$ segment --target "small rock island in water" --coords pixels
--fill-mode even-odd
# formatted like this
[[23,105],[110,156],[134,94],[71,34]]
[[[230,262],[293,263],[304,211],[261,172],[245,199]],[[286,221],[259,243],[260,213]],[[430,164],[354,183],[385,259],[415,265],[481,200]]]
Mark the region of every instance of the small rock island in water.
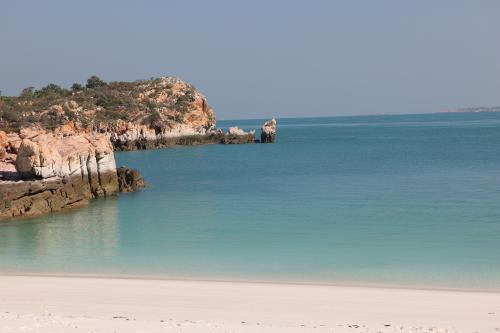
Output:
[[96,76],[91,76],[85,86],[76,83],[68,90],[51,83],[38,91],[31,87],[24,89],[18,97],[0,97],[0,219],[22,216],[34,216],[86,205],[92,198],[114,195],[119,192],[131,192],[146,185],[139,171],[124,167],[116,168],[114,151],[162,148],[176,145],[267,143],[274,142],[276,134],[276,121],[273,117],[261,127],[261,140],[256,140],[254,131],[247,132],[237,127],[232,127],[226,132],[217,128],[215,114],[204,96],[191,85],[177,78],[167,77],[131,82],[104,82]]

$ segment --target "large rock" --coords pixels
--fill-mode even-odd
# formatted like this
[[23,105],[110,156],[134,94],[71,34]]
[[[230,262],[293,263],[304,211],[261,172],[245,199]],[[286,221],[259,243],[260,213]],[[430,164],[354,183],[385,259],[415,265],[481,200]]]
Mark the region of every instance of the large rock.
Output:
[[113,148],[107,136],[102,134],[82,134],[67,136],[59,136],[43,133],[35,136],[25,136],[19,148],[16,161],[16,168],[23,179],[45,179],[55,177],[68,177],[72,179],[81,179],[82,185],[86,187],[94,197],[112,194],[118,192],[118,181],[116,173],[116,165],[113,152]]
[[59,134],[47,133],[42,130],[26,129],[20,133],[21,142],[17,155],[9,153],[9,158],[0,160],[0,219],[21,216],[34,216],[54,212],[65,209],[77,207],[87,204],[92,198],[112,195],[121,190],[128,192],[144,186],[144,180],[136,170],[121,167],[117,173],[112,144],[106,134]]
[[119,186],[119,192],[131,192],[135,191],[140,188],[144,188],[146,185],[144,180],[142,176],[138,170],[125,167],[121,167],[117,169],[117,173]]
[[261,128],[261,143],[274,143],[276,135],[276,131],[277,125],[276,119],[274,117],[270,120],[265,122]]
[[93,197],[86,186],[82,186],[84,182],[78,177],[71,178],[67,177],[53,177],[55,178],[27,181],[0,181],[0,220],[2,219],[23,216],[36,216],[66,209],[80,207],[87,204],[92,197]]

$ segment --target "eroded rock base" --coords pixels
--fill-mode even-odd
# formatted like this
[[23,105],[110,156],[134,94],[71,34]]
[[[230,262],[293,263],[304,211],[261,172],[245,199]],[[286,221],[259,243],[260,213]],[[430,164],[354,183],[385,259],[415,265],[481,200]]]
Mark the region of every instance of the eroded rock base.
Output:
[[107,195],[106,191],[91,191],[90,187],[82,181],[81,177],[65,178],[55,177],[51,179],[24,181],[9,181],[1,182],[0,187],[0,219],[23,216],[36,216],[51,213],[65,209],[79,207],[87,204],[94,197]]
[[123,141],[112,141],[115,151],[129,151],[151,149],[167,148],[177,146],[189,146],[211,144],[239,144],[256,143],[255,134],[236,135],[220,133],[214,133],[216,134],[196,135],[184,136],[151,140],[134,140],[122,142]]

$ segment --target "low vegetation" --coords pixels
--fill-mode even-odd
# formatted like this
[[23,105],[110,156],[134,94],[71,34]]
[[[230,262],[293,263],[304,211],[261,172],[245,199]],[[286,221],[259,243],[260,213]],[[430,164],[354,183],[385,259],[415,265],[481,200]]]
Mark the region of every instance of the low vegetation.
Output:
[[193,110],[197,92],[193,86],[175,78],[154,78],[132,82],[106,82],[95,75],[88,78],[85,84],[74,83],[69,90],[53,83],[39,89],[28,87],[23,89],[19,96],[0,96],[0,130],[14,131],[26,126],[37,125],[49,130],[69,122],[75,123],[84,127],[111,123],[120,119],[126,121],[134,121],[153,126],[158,126],[163,122],[183,122],[186,114]]

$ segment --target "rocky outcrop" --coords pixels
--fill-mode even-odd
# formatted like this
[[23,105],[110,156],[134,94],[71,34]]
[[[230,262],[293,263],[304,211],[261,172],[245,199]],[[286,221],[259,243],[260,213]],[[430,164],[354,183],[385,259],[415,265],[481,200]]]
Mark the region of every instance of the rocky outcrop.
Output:
[[246,132],[237,127],[230,127],[226,134],[222,129],[211,128],[207,129],[203,128],[193,128],[184,124],[178,124],[169,126],[159,129],[152,129],[147,126],[128,123],[118,122],[119,128],[114,128],[110,130],[105,130],[100,132],[108,133],[115,150],[120,151],[150,149],[163,148],[175,146],[183,146],[207,144],[242,144],[255,142],[255,131]]
[[192,127],[186,124],[164,124],[164,126],[153,128],[145,125],[129,122],[118,121],[113,127],[98,130],[108,134],[115,150],[121,151],[128,150],[135,150],[161,148],[178,145],[186,145],[202,143],[217,143],[217,136],[211,135],[212,131],[202,127]]
[[277,124],[275,118],[273,118],[270,120],[265,122],[261,128],[261,143],[274,143],[276,135],[276,130]]
[[[0,128],[12,133],[29,126],[34,126],[57,134],[72,135],[92,132],[106,134],[109,138],[115,150],[133,150],[161,148],[179,145],[255,143],[255,133],[232,129],[227,134],[216,128],[216,117],[206,98],[192,85],[174,77],[163,77],[131,82],[105,82],[95,76],[88,79],[86,85],[75,84],[70,90],[51,84],[38,90],[31,88],[24,89],[20,96],[0,99]],[[4,154],[0,147],[0,155]]]
[[118,192],[118,182],[116,174],[116,165],[112,147],[107,137],[101,134],[84,134],[59,137],[53,134],[41,133],[23,137],[16,159],[16,168],[23,179],[45,179],[55,177],[81,178],[83,183],[94,196],[103,196]]
[[125,167],[121,167],[117,169],[119,189],[120,192],[133,192],[140,188],[145,188],[146,184],[142,176],[138,171],[138,170]]
[[[114,195],[119,191],[119,180],[114,157],[113,148],[106,134],[85,134],[65,135],[25,129],[19,136],[22,141],[17,149],[17,154],[10,153],[13,149],[9,148],[9,159],[0,159],[0,189],[0,219],[19,216],[32,216],[49,213],[86,204],[93,198]],[[135,170],[131,174],[132,179],[125,191],[131,191],[141,186],[142,177]]]
[[235,126],[236,127],[230,127],[227,132],[223,137],[221,143],[228,144],[243,144],[252,143],[256,142],[255,137],[255,131],[253,130],[247,132]]
[[80,207],[87,204],[90,199],[94,197],[82,179],[78,177],[55,177],[48,179],[35,180],[27,181],[4,181],[0,182],[0,219],[24,216],[26,217],[46,214],[70,208]]

